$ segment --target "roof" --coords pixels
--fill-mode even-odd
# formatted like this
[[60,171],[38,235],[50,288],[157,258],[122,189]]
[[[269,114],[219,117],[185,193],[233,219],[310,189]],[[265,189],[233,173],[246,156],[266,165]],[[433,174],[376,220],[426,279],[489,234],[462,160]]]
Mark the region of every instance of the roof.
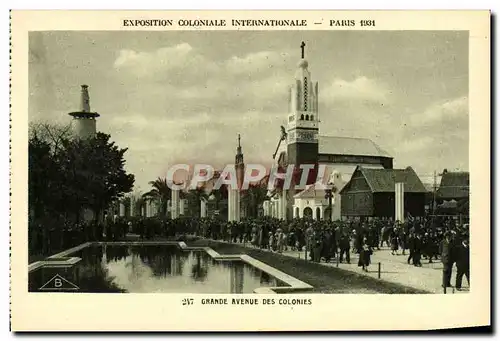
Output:
[[315,198],[319,196],[324,197],[326,193],[324,189],[315,187],[319,184],[316,183],[314,184],[308,185],[305,190],[303,190],[295,195],[294,194],[294,198]]
[[364,138],[338,137],[334,136],[319,136],[319,153],[322,154],[367,156],[371,156],[392,158],[387,152],[370,139]]
[[437,196],[442,199],[465,198],[469,197],[469,172],[446,172],[442,174],[440,185],[437,191]]
[[434,185],[433,183],[423,182],[424,187],[426,188],[427,192],[433,192],[434,190]]
[[331,169],[336,171],[340,173],[341,174],[343,179],[347,182],[351,177],[354,172],[357,168],[359,166],[366,168],[382,169],[385,168],[381,165],[379,165],[373,164],[375,165],[365,164],[334,164],[334,165],[327,163],[320,162],[319,164],[322,165],[322,164],[326,165],[327,169]]
[[[378,192],[395,192],[395,183],[402,182],[405,184],[404,189],[404,193],[426,193],[427,191],[425,187],[416,173],[410,166],[404,169],[370,169],[362,167],[356,168],[362,173],[373,193]],[[344,188],[348,188],[347,184]]]
[[87,112],[81,111],[77,112],[72,112],[67,114],[76,118],[95,118],[100,117],[100,114],[99,114],[95,112]]

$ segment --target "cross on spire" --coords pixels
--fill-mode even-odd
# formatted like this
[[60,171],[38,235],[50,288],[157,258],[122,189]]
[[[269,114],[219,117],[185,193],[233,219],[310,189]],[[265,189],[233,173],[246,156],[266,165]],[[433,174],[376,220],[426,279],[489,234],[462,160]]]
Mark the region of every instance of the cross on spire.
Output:
[[301,56],[303,60],[305,56],[305,47],[306,45],[304,41],[303,40],[300,46],[301,48]]

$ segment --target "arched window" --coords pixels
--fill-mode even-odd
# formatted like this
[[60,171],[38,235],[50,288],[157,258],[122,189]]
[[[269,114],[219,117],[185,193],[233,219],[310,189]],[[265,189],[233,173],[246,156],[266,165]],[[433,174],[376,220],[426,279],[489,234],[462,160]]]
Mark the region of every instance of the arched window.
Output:
[[320,207],[317,207],[316,210],[316,220],[321,220],[321,211]]
[[312,217],[313,213],[312,209],[309,207],[305,207],[307,208],[304,208],[303,212],[303,216],[306,217]]
[[311,121],[315,120],[314,119],[314,115],[311,115],[310,118]]
[[305,118],[307,122],[309,119],[309,115],[306,115],[306,118]]
[[295,213],[294,218],[299,218],[300,212],[300,211],[299,207],[296,207],[295,209]]
[[301,118],[299,119],[304,120],[304,114],[301,114]]

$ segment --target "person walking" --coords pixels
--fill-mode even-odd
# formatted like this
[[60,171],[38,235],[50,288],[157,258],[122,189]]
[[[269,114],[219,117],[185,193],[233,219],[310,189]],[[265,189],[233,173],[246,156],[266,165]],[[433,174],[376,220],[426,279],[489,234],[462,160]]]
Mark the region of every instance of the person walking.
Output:
[[391,234],[391,238],[390,236],[391,242],[391,254],[393,255],[397,255],[398,253],[399,244],[398,231],[395,229],[394,229]]
[[421,267],[422,266],[421,261],[422,243],[422,239],[420,234],[421,233],[417,234],[413,240],[413,265],[417,267]]
[[443,264],[443,280],[442,287],[451,287],[451,278],[453,265],[455,261],[454,249],[453,244],[453,240],[450,232],[446,232],[443,240],[441,246],[441,260]]
[[464,274],[466,278],[470,288],[470,255],[469,242],[467,237],[464,237],[461,243],[457,248],[457,256],[456,260],[457,270],[455,285],[456,290],[461,290],[462,286],[462,281]]
[[345,258],[347,263],[350,264],[350,241],[348,235],[344,232],[341,236],[339,242],[340,251],[339,258],[339,262],[342,263],[344,254],[345,254]]
[[407,262],[409,265],[411,260],[412,262],[414,255],[414,242],[415,238],[414,233],[411,232],[408,238],[409,255],[407,261]]
[[368,268],[371,262],[371,256],[373,252],[373,250],[368,241],[366,238],[364,238],[362,248],[361,246],[360,254],[358,262],[358,266],[361,266],[363,271],[368,272]]

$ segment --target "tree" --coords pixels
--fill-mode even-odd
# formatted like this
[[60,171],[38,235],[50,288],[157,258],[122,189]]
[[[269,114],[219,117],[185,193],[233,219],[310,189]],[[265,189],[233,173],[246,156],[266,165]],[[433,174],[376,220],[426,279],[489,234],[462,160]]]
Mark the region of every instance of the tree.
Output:
[[255,184],[250,184],[248,190],[243,193],[242,197],[242,201],[246,208],[246,211],[249,217],[257,217],[258,215],[260,205],[267,199],[267,188],[266,184],[262,183]]
[[127,149],[121,149],[110,141],[110,135],[98,133],[92,138],[86,139],[72,138],[67,129],[47,124],[31,125],[29,144],[29,173],[30,209],[36,218],[45,214],[66,216],[72,212],[76,221],[80,221],[80,214],[84,208],[93,209],[96,220],[103,209],[132,189],[135,177],[124,170],[124,155]]
[[127,148],[121,149],[110,141],[110,135],[98,132],[95,137],[88,139],[73,139],[65,142],[65,152],[61,160],[61,168],[65,175],[66,183],[65,187],[68,192],[69,200],[77,210],[75,214],[79,215],[81,208],[93,209],[96,219],[101,212],[113,202],[132,190],[134,182],[134,175],[125,173],[124,166],[125,162],[124,157]]
[[146,200],[143,196],[141,196],[136,199],[135,198],[134,211],[134,215],[137,216],[142,216],[142,208],[144,207]]
[[48,144],[50,148],[50,154],[56,155],[62,151],[64,143],[72,138],[71,125],[67,125],[51,124],[43,122],[30,122],[28,130],[29,140],[39,140],[44,142]]
[[60,192],[56,190],[61,184],[61,179],[56,176],[58,170],[58,166],[51,153],[51,147],[49,143],[41,139],[36,135],[29,139],[28,158],[28,165],[29,175],[28,179],[29,203],[30,212],[33,217],[40,217],[57,209],[62,202],[60,198]]
[[190,215],[194,217],[200,217],[201,215],[201,200],[208,200],[208,196],[205,191],[202,187],[197,187],[199,188],[189,190],[186,195],[186,199],[188,200],[188,204]]
[[168,202],[171,198],[171,189],[168,185],[167,180],[168,179],[159,177],[156,180],[148,182],[153,188],[148,192],[143,195],[143,198],[147,200],[153,198],[158,200],[160,204],[160,211],[163,216],[167,216]]
[[42,218],[42,216],[48,216],[52,218],[57,218],[61,212],[61,208],[66,206],[65,196],[62,190],[65,178],[61,176],[59,161],[64,150],[64,145],[71,137],[70,125],[66,126],[38,122],[34,123],[29,123],[28,158],[29,204],[31,216],[35,218]]

